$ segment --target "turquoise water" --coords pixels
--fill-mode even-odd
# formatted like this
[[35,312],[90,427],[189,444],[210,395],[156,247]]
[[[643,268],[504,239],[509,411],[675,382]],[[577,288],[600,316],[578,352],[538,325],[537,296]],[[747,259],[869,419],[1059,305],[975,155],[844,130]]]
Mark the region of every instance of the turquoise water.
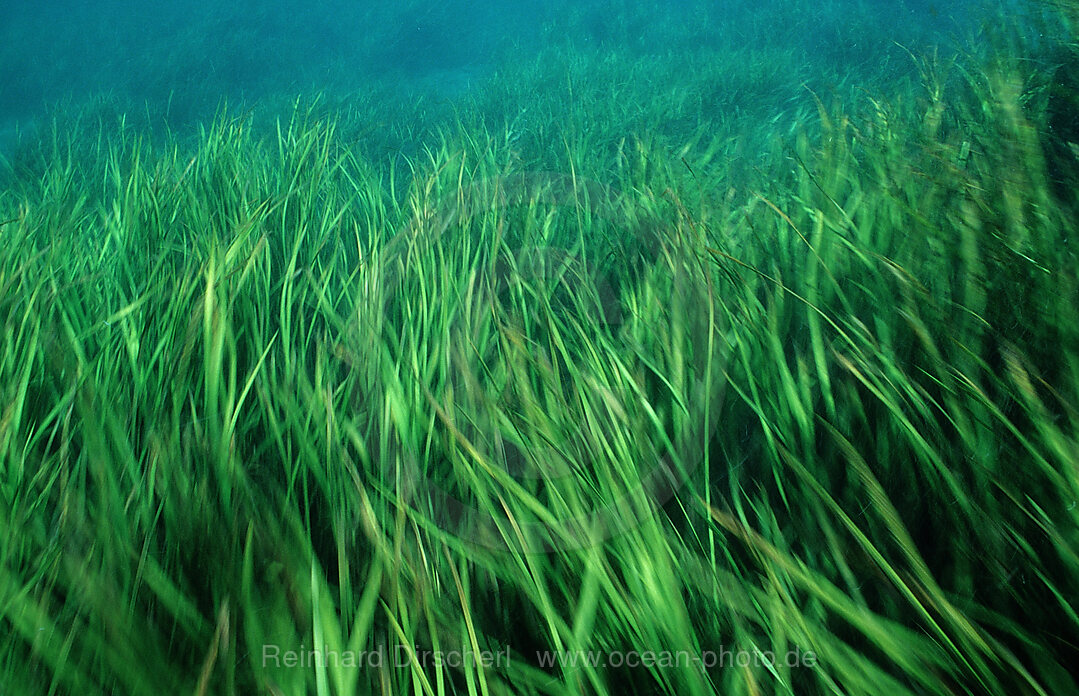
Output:
[[[845,0],[830,2],[678,2],[644,3],[616,0],[569,3],[538,0],[510,3],[484,1],[375,3],[275,1],[149,3],[126,0],[66,2],[6,3],[0,23],[0,149],[12,150],[17,125],[25,132],[51,112],[105,100],[113,111],[144,117],[150,126],[182,129],[210,118],[222,103],[263,105],[302,94],[346,95],[380,90],[444,100],[459,99],[482,86],[495,72],[511,73],[553,46],[595,61],[606,51],[629,57],[678,55],[688,59],[728,47],[800,51],[812,73],[859,72],[869,76],[904,64],[903,46],[918,50],[937,44],[947,46],[980,31],[975,12],[960,4],[910,0],[889,4]],[[656,84],[657,93],[672,87]]]

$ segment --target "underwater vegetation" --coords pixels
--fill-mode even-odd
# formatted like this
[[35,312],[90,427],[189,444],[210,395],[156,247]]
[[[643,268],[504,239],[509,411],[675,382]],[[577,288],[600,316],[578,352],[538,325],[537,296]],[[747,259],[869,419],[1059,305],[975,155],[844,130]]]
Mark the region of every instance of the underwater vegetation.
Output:
[[1079,317],[1074,140],[1074,36],[1054,9],[1055,45],[1032,47],[1005,32],[956,57],[909,51],[906,73],[810,75],[799,51],[715,45],[693,66],[673,54],[627,55],[598,40],[592,53],[573,54],[556,42],[532,63],[501,71],[450,105],[372,93],[305,98],[248,110],[225,108],[196,132],[158,134],[102,102],[64,112],[11,155],[0,203],[0,694],[1003,694],[1079,693]]

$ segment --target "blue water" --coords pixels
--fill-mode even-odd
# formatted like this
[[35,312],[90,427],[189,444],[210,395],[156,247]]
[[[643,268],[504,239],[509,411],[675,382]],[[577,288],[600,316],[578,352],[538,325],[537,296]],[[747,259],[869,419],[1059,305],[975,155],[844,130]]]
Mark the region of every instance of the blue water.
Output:
[[[632,56],[696,53],[731,46],[798,48],[824,74],[830,70],[872,72],[866,66],[897,64],[905,59],[898,45],[920,49],[937,44],[948,46],[978,31],[974,0],[968,5],[930,0],[901,0],[897,2],[766,0],[724,2],[599,0],[569,3],[550,0],[417,2],[302,2],[298,0],[169,3],[130,0],[13,2],[0,2],[0,152],[6,150],[58,110],[105,102],[115,111],[144,115],[150,123],[178,130],[212,117],[221,104],[260,104],[318,92],[345,95],[385,89],[443,100],[461,99],[498,71],[505,75],[535,60],[552,42],[594,61],[606,50]],[[791,16],[806,18],[802,27],[791,26]]]

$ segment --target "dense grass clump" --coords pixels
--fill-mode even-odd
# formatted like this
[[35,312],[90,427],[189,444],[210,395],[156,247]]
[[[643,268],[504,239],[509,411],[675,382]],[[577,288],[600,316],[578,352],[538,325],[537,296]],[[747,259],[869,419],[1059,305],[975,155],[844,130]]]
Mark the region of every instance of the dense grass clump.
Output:
[[539,64],[522,84],[497,76],[447,118],[395,123],[375,100],[300,102],[279,119],[227,110],[194,135],[152,138],[108,118],[67,120],[12,160],[0,214],[0,693],[826,694],[1072,694],[1079,629],[1079,331],[1074,192],[1064,185],[1069,141],[1046,128],[1061,108],[1048,66],[1014,51],[947,61],[916,57],[917,77],[871,93],[844,81],[829,92],[765,85],[746,71],[731,80],[747,113],[739,117],[675,84],[665,103],[639,81],[613,82],[619,69],[679,74],[673,57],[561,57],[555,87]]

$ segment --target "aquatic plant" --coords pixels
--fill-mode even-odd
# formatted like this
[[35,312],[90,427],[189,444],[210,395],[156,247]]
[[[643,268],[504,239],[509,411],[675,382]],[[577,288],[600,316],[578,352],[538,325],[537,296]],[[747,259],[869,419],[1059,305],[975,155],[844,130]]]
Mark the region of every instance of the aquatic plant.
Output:
[[[87,120],[56,130],[35,157],[25,152],[0,204],[0,675],[4,693],[665,693],[1074,693],[1079,519],[1079,333],[1073,218],[1051,192],[1035,64],[1014,55],[949,60],[914,57],[918,77],[868,94],[851,78],[777,113],[767,89],[746,103],[755,160],[737,162],[740,121],[706,113],[671,127],[670,116],[694,111],[692,89],[657,97],[647,83],[606,79],[643,69],[623,55],[595,65],[567,55],[557,89],[499,77],[453,120],[427,130],[424,151],[381,158],[357,136],[386,115],[376,103],[298,105],[278,120],[225,111],[193,140],[159,143]],[[393,122],[371,138],[393,144],[410,125]],[[516,100],[534,105],[528,115],[507,116]],[[541,130],[554,113],[563,116],[559,132]]]

